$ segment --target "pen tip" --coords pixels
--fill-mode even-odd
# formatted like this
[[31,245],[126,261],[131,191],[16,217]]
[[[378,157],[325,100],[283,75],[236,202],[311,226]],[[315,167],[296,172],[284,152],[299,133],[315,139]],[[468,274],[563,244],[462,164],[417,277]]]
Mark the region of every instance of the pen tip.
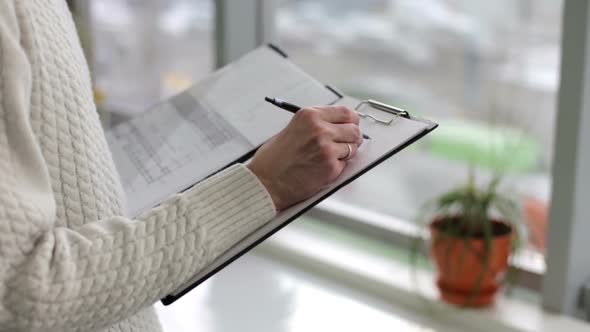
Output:
[[274,98],[266,97],[265,96],[265,101],[273,103],[275,101]]

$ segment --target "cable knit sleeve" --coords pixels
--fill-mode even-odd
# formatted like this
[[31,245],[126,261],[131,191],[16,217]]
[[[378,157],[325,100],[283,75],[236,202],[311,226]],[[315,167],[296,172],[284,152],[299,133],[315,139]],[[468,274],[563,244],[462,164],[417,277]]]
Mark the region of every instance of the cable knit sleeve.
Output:
[[55,198],[50,185],[47,167],[29,121],[31,78],[30,64],[19,42],[19,28],[12,1],[0,1],[0,331],[66,331],[73,330],[86,331],[108,326],[133,314],[168,294],[238,241],[274,216],[275,210],[272,201],[264,187],[245,166],[237,165],[164,202],[161,206],[145,213],[134,221],[118,216],[92,222],[74,228],[58,227],[66,223],[56,220]]

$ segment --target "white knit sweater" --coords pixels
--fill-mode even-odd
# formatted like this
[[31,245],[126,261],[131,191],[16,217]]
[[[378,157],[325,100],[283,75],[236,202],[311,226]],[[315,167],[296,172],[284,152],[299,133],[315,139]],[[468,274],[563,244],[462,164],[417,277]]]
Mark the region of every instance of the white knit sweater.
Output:
[[131,221],[122,215],[122,190],[93,103],[88,71],[65,0],[0,0],[0,331],[158,331],[160,327],[151,305],[176,288],[228,248],[271,218],[275,212],[271,199],[259,180],[242,165],[235,166],[181,194],[170,198],[160,206]]

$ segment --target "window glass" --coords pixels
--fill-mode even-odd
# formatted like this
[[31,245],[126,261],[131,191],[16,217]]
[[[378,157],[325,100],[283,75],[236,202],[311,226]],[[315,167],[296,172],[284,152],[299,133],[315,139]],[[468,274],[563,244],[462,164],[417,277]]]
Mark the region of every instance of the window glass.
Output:
[[160,100],[182,90],[211,71],[213,67],[212,25],[213,21],[213,0],[174,0],[170,1],[152,0],[94,0],[89,2],[92,20],[93,60],[92,66],[97,93],[108,109],[125,113],[138,113]]
[[558,80],[562,0],[509,0],[487,1],[450,0],[281,0],[277,20],[279,42],[295,62],[319,79],[359,98],[374,98],[406,109],[415,114],[432,118],[442,125],[438,130],[420,144],[412,147],[345,188],[334,198],[409,220],[414,220],[423,203],[436,195],[466,181],[470,166],[474,166],[482,183],[498,170],[505,174],[504,189],[516,194],[523,207],[531,247],[543,252],[545,248],[550,182],[550,173]]

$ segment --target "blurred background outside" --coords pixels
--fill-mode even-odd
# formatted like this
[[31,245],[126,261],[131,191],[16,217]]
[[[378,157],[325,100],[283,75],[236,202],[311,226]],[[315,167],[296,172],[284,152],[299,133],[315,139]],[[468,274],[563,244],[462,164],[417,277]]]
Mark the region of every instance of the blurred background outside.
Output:
[[[561,0],[500,0],[489,2],[458,0],[276,0],[276,42],[305,70],[321,81],[359,98],[374,98],[406,109],[415,114],[431,118],[441,123],[441,127],[426,141],[403,152],[344,189],[333,199],[412,222],[426,200],[465,181],[469,167],[476,167],[480,181],[485,181],[498,171],[505,174],[504,189],[519,196],[529,228],[530,248],[542,253],[545,249],[547,210],[551,182],[550,173],[559,71]],[[98,98],[103,108],[125,114],[138,114],[153,104],[189,86],[214,69],[214,32],[215,6],[212,0],[126,0],[94,0],[89,3],[92,24],[89,33],[82,35],[92,39],[92,64]]]
[[551,161],[559,60],[561,1],[510,1],[476,2],[463,0],[331,1],[283,1],[277,20],[280,41],[297,63],[321,80],[359,97],[379,99],[406,109],[414,113],[435,119],[442,124],[425,143],[402,153],[351,185],[349,189],[357,194],[351,202],[407,220],[413,220],[424,202],[466,180],[469,166],[476,167],[481,180],[485,180],[496,171],[506,173],[505,188],[518,195],[532,227],[529,235],[535,247],[544,250],[545,235],[533,233],[544,227],[543,211],[549,199]]
[[[562,0],[501,0],[485,2],[462,0],[276,0],[275,42],[287,52],[292,60],[317,79],[358,98],[372,98],[404,108],[414,114],[434,119],[442,125],[427,140],[404,151],[345,188],[331,199],[412,223],[427,200],[466,181],[469,168],[475,167],[480,181],[487,181],[496,171],[505,174],[504,189],[517,195],[529,227],[529,256],[543,267],[542,255],[545,249],[554,127],[559,73],[560,35]],[[94,0],[77,2],[87,4],[89,18],[80,33],[90,59],[99,107],[115,114],[138,115],[151,105],[184,89],[215,69],[215,4],[213,0]]]

